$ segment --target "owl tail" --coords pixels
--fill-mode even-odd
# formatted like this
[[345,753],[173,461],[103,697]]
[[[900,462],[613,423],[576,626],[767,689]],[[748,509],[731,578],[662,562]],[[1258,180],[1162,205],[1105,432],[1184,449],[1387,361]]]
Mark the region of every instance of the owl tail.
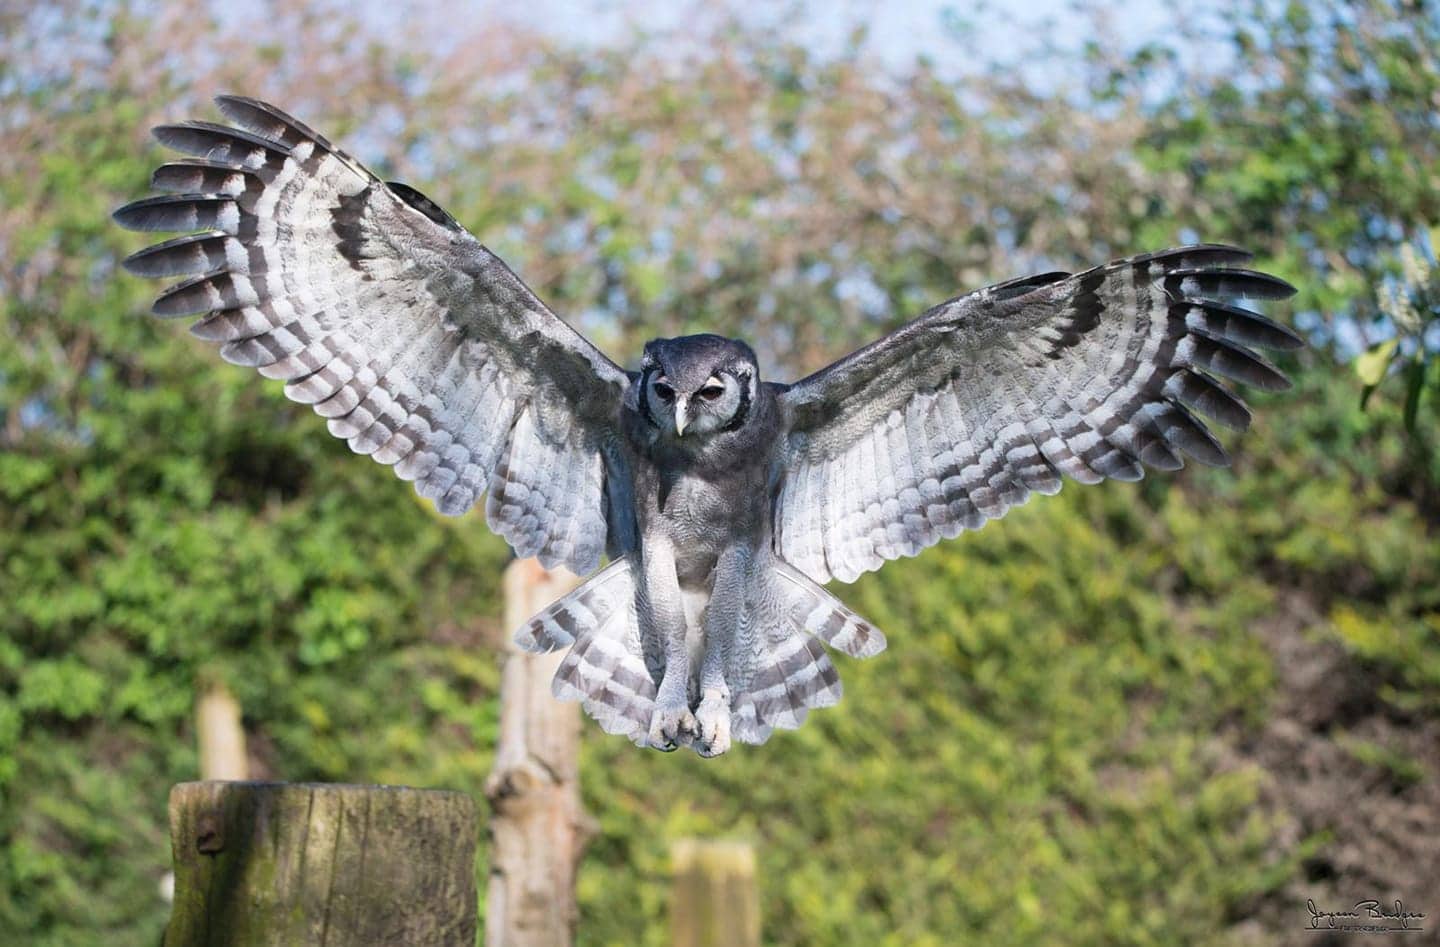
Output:
[[842,693],[841,681],[823,646],[828,646],[852,657],[867,658],[882,652],[887,644],[883,633],[802,573],[777,559],[765,572],[766,588],[743,621],[742,636],[752,647],[736,649],[756,657],[749,667],[732,667],[726,675],[732,689],[731,733],[740,741],[753,744],[764,743],[775,729],[795,729],[801,724],[810,708],[835,705]]
[[607,733],[621,734],[644,746],[654,708],[655,684],[645,663],[635,611],[635,593],[629,558],[621,557],[525,623],[513,636],[519,648],[541,654],[571,648],[552,679],[552,692],[557,699],[578,701]]

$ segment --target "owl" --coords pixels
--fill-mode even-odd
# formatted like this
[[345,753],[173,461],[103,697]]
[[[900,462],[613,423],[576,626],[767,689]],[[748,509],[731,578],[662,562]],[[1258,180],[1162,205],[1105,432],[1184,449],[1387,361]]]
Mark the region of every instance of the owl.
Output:
[[1197,415],[1243,430],[1251,414],[1216,376],[1265,389],[1287,388],[1287,378],[1253,350],[1298,348],[1294,332],[1236,302],[1288,298],[1295,290],[1282,280],[1244,267],[1248,253],[1223,245],[1195,245],[1130,257],[1073,274],[1056,272],[1016,279],[951,299],[828,367],[793,384],[764,380],[749,345],[712,334],[653,340],[645,345],[636,371],[625,371],[549,310],[507,266],[439,206],[408,185],[384,182],[326,139],[271,104],[221,95],[218,108],[235,126],[192,121],[155,128],[159,141],[188,156],[154,172],[156,195],[116,210],[116,222],[135,230],[185,232],[124,261],[138,276],[187,278],[160,293],[152,309],[160,317],[198,316],[190,332],[219,346],[220,357],[284,382],[287,397],[313,407],[333,435],[392,469],[445,514],[461,515],[483,500],[488,525],[522,555],[590,577],[515,633],[520,645],[537,653],[568,649],[552,682],[555,696],[579,701],[604,730],[662,751],[687,746],[704,757],[725,753],[733,741],[755,744],[839,699],[842,685],[826,649],[863,659],[885,648],[884,635],[824,589],[998,518],[1034,493],[1055,494],[1064,481],[1139,480],[1147,468],[1178,470],[1187,456],[1207,466],[1228,464],[1227,454]]

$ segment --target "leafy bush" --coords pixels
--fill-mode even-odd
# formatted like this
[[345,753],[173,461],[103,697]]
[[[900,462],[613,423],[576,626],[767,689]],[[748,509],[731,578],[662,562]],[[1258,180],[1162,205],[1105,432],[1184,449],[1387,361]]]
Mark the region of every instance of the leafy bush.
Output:
[[[665,943],[669,840],[680,835],[743,835],[759,843],[766,940],[777,944],[1214,943],[1270,899],[1292,912],[1313,864],[1346,842],[1338,813],[1297,821],[1276,798],[1297,774],[1261,751],[1279,720],[1419,800],[1436,787],[1435,764],[1359,725],[1372,718],[1422,738],[1440,710],[1440,468],[1428,415],[1407,436],[1400,404],[1379,400],[1364,414],[1335,337],[1373,324],[1373,291],[1405,232],[1439,217],[1432,127],[1434,14],[1379,2],[1226,12],[1234,68],[1152,92],[1165,50],[1126,58],[1101,41],[1065,66],[1086,85],[1078,103],[983,66],[952,80],[923,65],[894,80],[877,75],[859,44],[828,58],[732,22],[683,55],[644,39],[583,55],[508,31],[459,38],[450,58],[322,7],[273,12],[271,23],[214,24],[198,2],[143,7],[76,4],[0,11],[0,414],[0,942],[153,944],[165,920],[166,790],[197,772],[190,718],[196,682],[221,678],[242,701],[256,773],[279,778],[403,783],[480,792],[496,733],[498,576],[508,554],[475,517],[446,522],[267,383],[221,364],[180,330],[140,315],[154,289],[115,270],[135,241],[107,222],[110,209],[142,192],[157,155],[141,139],[144,124],[201,113],[209,82],[273,98],[329,130],[386,174],[414,179],[508,257],[539,292],[620,355],[643,336],[708,327],[748,336],[795,373],[970,285],[1199,236],[1258,246],[1264,263],[1302,287],[1296,311],[1317,347],[1286,363],[1297,390],[1256,399],[1257,428],[1235,444],[1236,468],[1066,491],[842,591],[891,637],[886,655],[841,666],[847,697],[796,731],[714,761],[647,753],[586,727],[583,792],[601,827],[579,876],[582,944]],[[1301,637],[1307,650],[1352,657],[1366,719],[1288,719],[1287,667],[1275,643]],[[1363,877],[1406,878],[1394,848]],[[1296,926],[1280,912],[1254,936],[1285,941]]]

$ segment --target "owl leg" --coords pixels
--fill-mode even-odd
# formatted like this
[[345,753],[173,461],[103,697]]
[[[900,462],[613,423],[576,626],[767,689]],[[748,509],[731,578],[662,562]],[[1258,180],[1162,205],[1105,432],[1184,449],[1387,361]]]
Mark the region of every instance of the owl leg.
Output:
[[731,739],[731,692],[724,676],[725,663],[734,650],[745,598],[749,558],[744,548],[736,547],[723,553],[717,560],[711,594],[705,617],[704,653],[700,679],[701,700],[695,712],[698,734],[693,746],[699,755],[707,757],[717,756],[729,750]]
[[648,735],[648,745],[663,751],[672,751],[695,734],[695,720],[688,702],[690,659],[687,643],[687,625],[683,600],[677,576],[673,548],[664,540],[658,538],[642,546],[644,565],[644,594],[640,600],[639,616],[643,634],[661,642],[665,662],[664,671],[655,699],[656,708],[651,719]]

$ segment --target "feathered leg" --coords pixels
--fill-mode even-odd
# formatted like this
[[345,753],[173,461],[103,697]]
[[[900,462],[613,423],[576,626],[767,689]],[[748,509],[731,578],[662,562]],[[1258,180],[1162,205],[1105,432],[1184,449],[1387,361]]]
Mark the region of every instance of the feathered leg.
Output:
[[695,733],[695,719],[689,706],[688,693],[690,672],[685,610],[677,576],[674,550],[668,539],[658,536],[647,540],[641,550],[644,580],[638,608],[642,639],[661,642],[665,663],[663,676],[655,698],[656,707],[650,723],[648,741],[651,747],[669,752],[690,739]]
[[731,741],[731,692],[725,677],[725,667],[735,647],[745,601],[751,558],[744,547],[733,547],[719,556],[714,572],[713,585],[704,621],[704,654],[700,680],[701,700],[695,712],[698,733],[693,746],[699,755],[707,757],[717,756],[727,751]]

